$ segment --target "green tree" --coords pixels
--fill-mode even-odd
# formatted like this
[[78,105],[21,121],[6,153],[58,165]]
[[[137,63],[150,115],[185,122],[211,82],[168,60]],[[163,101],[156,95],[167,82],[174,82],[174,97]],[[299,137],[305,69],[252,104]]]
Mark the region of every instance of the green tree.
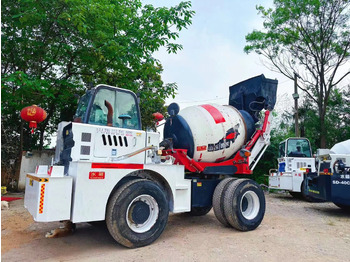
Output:
[[[328,129],[326,140],[327,141],[326,148],[330,148],[337,143],[345,140],[350,139],[350,86],[340,89],[334,88],[331,93],[325,118],[325,123]],[[309,138],[314,154],[320,143],[320,131],[318,113],[316,105],[312,103],[306,95],[303,99],[298,111],[300,125],[301,137]],[[282,115],[279,128],[280,132],[289,134],[289,137],[293,136],[294,126],[294,114],[286,110]]]
[[[328,130],[326,138],[327,143],[325,148],[331,148],[335,144],[350,138],[350,88],[348,87],[341,90],[336,88],[331,92],[328,104],[328,108],[325,117],[325,124]],[[300,119],[301,135],[309,139],[315,151],[320,143],[320,129],[318,123],[317,108],[309,101],[308,97],[306,97],[299,110]]]
[[299,75],[301,80],[298,84],[299,88],[304,91],[317,110],[320,132],[319,147],[326,147],[327,130],[326,121],[327,110],[332,90],[342,82],[350,73],[349,67],[350,49],[350,2],[345,0],[274,0],[274,9],[267,9],[261,6],[256,7],[264,20],[264,31],[254,31],[246,36],[247,45],[244,50],[249,53],[254,51],[266,58],[271,69],[281,73],[290,79],[294,79],[294,72]]
[[[51,134],[60,120],[71,120],[77,103],[77,95],[84,93],[87,86],[103,83],[131,90],[139,94],[141,101],[141,112],[145,117],[144,128],[152,127],[153,123],[148,116],[157,111],[164,111],[164,102],[166,98],[175,94],[177,87],[174,83],[166,84],[161,80],[162,64],[151,55],[163,46],[171,53],[175,53],[183,47],[175,42],[180,31],[191,24],[193,13],[190,2],[181,2],[176,6],[168,8],[164,7],[156,8],[151,5],[143,6],[141,0],[43,0],[35,1],[23,0],[11,1],[5,0],[1,2],[2,12],[2,45],[1,49],[2,67],[2,143],[2,154],[6,159],[14,158],[5,149],[10,147],[17,148],[16,152],[21,152],[23,148],[43,147],[46,136]],[[33,104],[39,105],[47,111],[47,119],[40,125],[32,138],[27,139],[30,135],[27,126],[20,120],[19,113],[22,108]]]

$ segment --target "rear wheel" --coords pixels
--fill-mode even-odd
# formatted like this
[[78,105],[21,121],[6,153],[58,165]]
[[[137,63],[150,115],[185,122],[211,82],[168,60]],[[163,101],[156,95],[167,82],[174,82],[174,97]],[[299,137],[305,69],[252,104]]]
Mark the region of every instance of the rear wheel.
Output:
[[111,198],[107,206],[106,221],[108,230],[114,239],[121,245],[132,248],[144,246],[149,244],[156,240],[161,234],[167,224],[169,209],[165,194],[161,188],[155,183],[149,180],[137,179],[126,183],[117,190]]
[[237,179],[235,178],[224,178],[216,187],[213,196],[213,201],[212,199],[214,213],[219,222],[223,224],[224,225],[229,227],[230,225],[225,216],[224,209],[224,193],[227,189],[230,184],[231,183]]
[[188,213],[192,216],[201,216],[205,215],[210,212],[210,211],[212,208],[212,206],[208,206],[206,207],[192,207],[190,212]]
[[317,199],[306,194],[306,188],[305,181],[303,181],[301,185],[301,194],[303,199],[309,202],[317,202],[315,203],[325,202],[324,200],[318,199]]
[[239,230],[244,231],[248,231],[253,230],[259,226],[264,216],[265,210],[265,197],[263,192],[259,185],[255,181],[248,179],[239,179],[231,183],[224,194],[224,208],[225,216],[229,224],[233,227]]
[[302,193],[301,192],[297,192],[289,191],[289,194],[294,198],[298,199],[302,199],[303,197]]

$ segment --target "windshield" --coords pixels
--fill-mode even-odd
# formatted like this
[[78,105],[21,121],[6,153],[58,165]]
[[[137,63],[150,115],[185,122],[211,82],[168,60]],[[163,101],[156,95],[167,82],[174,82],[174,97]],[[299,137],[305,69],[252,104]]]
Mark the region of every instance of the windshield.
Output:
[[99,87],[96,92],[93,103],[92,102],[88,123],[98,125],[104,125],[117,127],[131,129],[136,129],[140,130],[141,126],[139,113],[136,96],[132,93],[128,91],[124,90],[107,87]]
[[311,157],[310,143],[309,142],[307,139],[288,139],[287,149],[287,153],[289,157]]

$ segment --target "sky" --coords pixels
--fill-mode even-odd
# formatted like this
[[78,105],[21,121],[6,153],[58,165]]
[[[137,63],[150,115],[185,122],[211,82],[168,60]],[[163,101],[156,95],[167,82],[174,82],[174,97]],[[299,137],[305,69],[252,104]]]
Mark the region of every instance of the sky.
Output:
[[[243,50],[246,43],[244,37],[255,29],[262,29],[263,21],[255,8],[257,4],[266,7],[272,7],[272,0],[248,0],[244,1],[232,0],[192,0],[192,9],[196,12],[188,29],[183,29],[180,33],[180,37],[176,42],[183,45],[183,49],[174,54],[168,54],[164,48],[153,55],[162,63],[164,70],[161,77],[165,83],[177,82],[178,90],[175,99],[167,99],[166,103],[176,102],[183,108],[193,105],[207,103],[228,104],[229,86],[249,78],[262,74],[268,78],[277,79],[279,82],[276,107],[280,109],[287,109],[294,104],[292,97],[294,89],[294,83],[282,75],[270,70],[263,65],[260,57],[253,53],[247,55]],[[176,0],[143,0],[143,4],[151,4],[155,6],[173,6],[182,1]]]

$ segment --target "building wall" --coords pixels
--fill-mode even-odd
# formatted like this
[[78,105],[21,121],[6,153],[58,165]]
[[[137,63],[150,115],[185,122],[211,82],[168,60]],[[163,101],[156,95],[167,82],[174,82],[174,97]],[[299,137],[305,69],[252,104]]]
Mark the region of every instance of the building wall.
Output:
[[18,190],[23,191],[24,191],[25,187],[25,184],[26,174],[30,173],[34,173],[37,165],[50,165],[53,157],[54,157],[55,151],[53,150],[42,150],[41,152],[37,151],[25,152],[23,152],[19,179],[18,186]]

